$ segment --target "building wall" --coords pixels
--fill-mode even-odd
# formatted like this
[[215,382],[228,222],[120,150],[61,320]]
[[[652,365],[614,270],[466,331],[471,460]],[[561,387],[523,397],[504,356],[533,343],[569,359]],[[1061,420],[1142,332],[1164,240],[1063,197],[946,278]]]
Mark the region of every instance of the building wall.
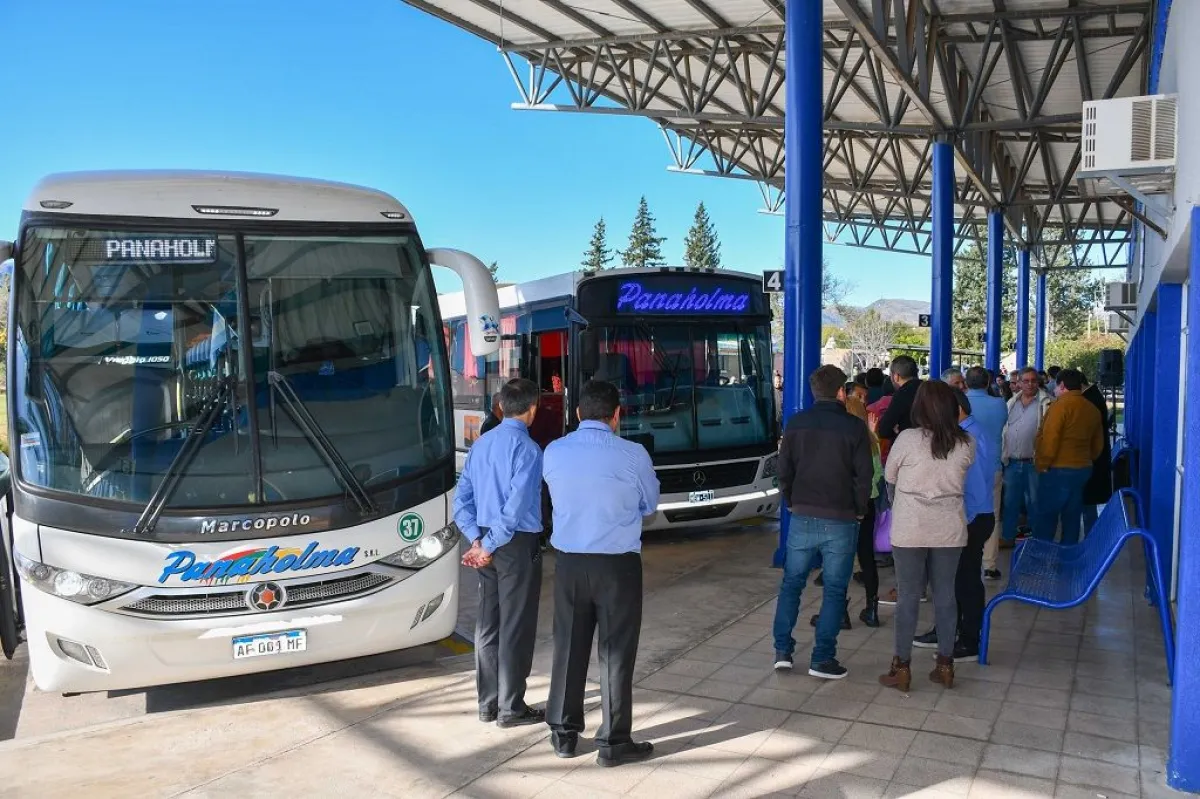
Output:
[[1194,205],[1200,203],[1200,149],[1188,144],[1200,140],[1200,91],[1195,90],[1196,75],[1200,75],[1200,47],[1195,46],[1200,37],[1200,3],[1193,0],[1174,0],[1171,6],[1158,80],[1157,94],[1178,94],[1178,137],[1176,181],[1173,195],[1157,198],[1160,202],[1174,206],[1169,225],[1170,238],[1166,241],[1151,231],[1143,230],[1145,257],[1139,293],[1139,319],[1146,309],[1154,307],[1158,282],[1184,283],[1187,278],[1191,212]]

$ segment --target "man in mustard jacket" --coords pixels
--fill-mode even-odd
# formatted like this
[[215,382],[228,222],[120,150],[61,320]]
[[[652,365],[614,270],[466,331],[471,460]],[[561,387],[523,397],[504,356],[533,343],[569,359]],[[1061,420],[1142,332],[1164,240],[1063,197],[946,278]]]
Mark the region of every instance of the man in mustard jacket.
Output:
[[1093,463],[1103,450],[1104,432],[1100,411],[1082,394],[1083,376],[1078,370],[1064,369],[1057,374],[1058,398],[1047,407],[1035,444],[1035,467],[1038,473],[1037,506],[1033,532],[1035,538],[1053,540],[1057,526],[1061,523],[1063,545],[1076,544],[1079,539],[1084,487],[1091,475]]

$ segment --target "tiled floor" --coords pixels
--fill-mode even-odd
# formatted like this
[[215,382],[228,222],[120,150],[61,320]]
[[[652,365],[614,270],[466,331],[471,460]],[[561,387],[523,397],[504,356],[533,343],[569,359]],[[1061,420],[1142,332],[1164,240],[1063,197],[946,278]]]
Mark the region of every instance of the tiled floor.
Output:
[[827,682],[808,677],[802,667],[813,635],[807,621],[820,592],[808,592],[798,630],[797,671],[774,674],[771,629],[773,599],[643,679],[637,689],[636,727],[657,746],[654,760],[610,771],[596,768],[591,757],[560,762],[540,743],[465,790],[483,795],[525,794],[525,790],[488,790],[495,780],[538,780],[544,796],[748,797],[789,796],[847,799],[886,797],[1068,797],[1181,796],[1166,789],[1163,777],[1170,697],[1157,618],[1141,597],[1142,568],[1138,557],[1125,555],[1105,581],[1097,598],[1072,611],[1048,611],[1009,602],[994,615],[991,665],[960,665],[955,688],[947,691],[925,679],[929,651],[914,652],[914,686],[908,695],[880,687],[875,679],[889,664],[894,639],[889,608],[882,628],[874,631],[857,623],[839,638],[839,657],[851,672],[845,681]]

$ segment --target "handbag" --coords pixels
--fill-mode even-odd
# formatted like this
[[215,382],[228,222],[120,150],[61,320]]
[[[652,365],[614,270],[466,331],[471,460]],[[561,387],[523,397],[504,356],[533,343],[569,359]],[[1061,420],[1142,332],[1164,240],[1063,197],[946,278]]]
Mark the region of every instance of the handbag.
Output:
[[892,549],[890,538],[892,511],[888,509],[877,514],[874,533],[874,551],[877,553],[890,553]]

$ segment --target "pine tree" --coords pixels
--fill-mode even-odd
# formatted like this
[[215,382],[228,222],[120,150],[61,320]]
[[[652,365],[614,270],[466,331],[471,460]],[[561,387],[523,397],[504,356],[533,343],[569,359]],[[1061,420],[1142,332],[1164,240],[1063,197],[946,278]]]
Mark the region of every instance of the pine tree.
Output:
[[613,251],[607,247],[606,226],[604,219],[600,218],[597,222],[590,242],[581,265],[585,271],[599,271],[607,268],[613,258]]
[[487,267],[490,273],[492,278],[495,283],[499,283],[498,270],[498,261],[493,261]]
[[699,202],[694,217],[694,222],[685,240],[685,264],[692,268],[715,269],[721,267],[720,250],[720,242],[703,202]]
[[630,267],[649,267],[661,265],[665,263],[661,250],[662,243],[666,241],[666,237],[657,237],[654,218],[649,211],[647,201],[643,195],[640,200],[629,238],[629,247],[619,253],[624,265]]

